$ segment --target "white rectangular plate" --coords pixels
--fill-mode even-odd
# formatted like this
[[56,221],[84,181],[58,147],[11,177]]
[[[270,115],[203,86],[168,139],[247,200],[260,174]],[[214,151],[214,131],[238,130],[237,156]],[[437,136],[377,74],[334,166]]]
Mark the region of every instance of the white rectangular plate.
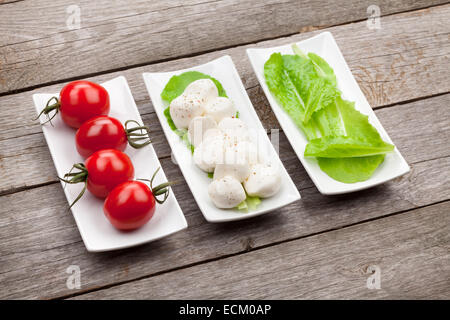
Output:
[[238,74],[233,62],[229,56],[224,56],[220,58],[199,66],[187,69],[163,73],[144,73],[143,75],[146,86],[158,117],[176,160],[185,178],[196,201],[206,220],[210,222],[221,222],[245,219],[266,213],[282,207],[300,199],[300,194],[286,171],[270,141],[267,134],[258,135],[259,146],[263,143],[271,162],[279,165],[282,178],[282,185],[280,191],[272,197],[262,200],[261,204],[254,211],[244,212],[235,209],[225,210],[215,207],[208,195],[207,189],[212,180],[192,162],[192,153],[181,140],[171,129],[163,112],[167,106],[160,95],[170,78],[183,72],[193,70],[201,72],[216,78],[223,86],[229,98],[233,101],[239,112],[239,117],[248,125],[249,129],[262,133],[264,129],[257,115]]
[[[187,224],[186,220],[172,191],[165,203],[157,206],[154,216],[146,225],[136,230],[128,232],[123,232],[116,229],[110,224],[103,212],[103,200],[95,197],[87,191],[81,199],[71,209],[82,238],[88,251],[97,252],[126,248],[159,239],[186,228]],[[75,130],[64,124],[59,115],[52,120],[53,126],[48,123],[42,126],[43,132],[50,150],[57,172],[60,177],[69,171],[74,163],[84,162],[83,158],[78,154],[75,144]],[[111,107],[109,115],[118,119],[123,123],[130,119],[143,123],[125,78],[121,76],[113,79],[102,84],[109,93]],[[161,166],[153,147],[149,145],[141,149],[134,149],[128,146],[124,152],[130,156],[134,166],[136,178],[150,178],[154,171]],[[33,99],[38,113],[42,110],[48,100],[53,96],[58,96],[58,94],[34,94]],[[83,187],[79,185],[67,185],[64,190],[68,202],[72,203]],[[165,173],[161,169],[155,179],[155,183],[160,183],[166,181]],[[47,119],[42,115],[41,122]]]
[[[407,173],[410,169],[408,165],[396,147],[393,152],[387,154],[384,161],[376,170],[370,179],[352,184],[343,183],[333,179],[320,169],[316,159],[304,157],[304,151],[308,141],[304,135],[278,103],[269,90],[266,84],[264,74],[264,65],[272,53],[279,52],[283,54],[293,54],[290,43],[282,46],[270,48],[255,48],[247,49],[247,53],[255,73],[280,124],[293,148],[313,182],[321,193],[329,195],[346,193],[360,190],[375,186]],[[312,52],[324,58],[334,70],[339,87],[345,99],[356,102],[356,109],[369,117],[369,121],[379,132],[383,140],[393,143],[380,123],[352,74],[339,48],[330,32],[324,32],[309,39],[296,43],[305,53]]]

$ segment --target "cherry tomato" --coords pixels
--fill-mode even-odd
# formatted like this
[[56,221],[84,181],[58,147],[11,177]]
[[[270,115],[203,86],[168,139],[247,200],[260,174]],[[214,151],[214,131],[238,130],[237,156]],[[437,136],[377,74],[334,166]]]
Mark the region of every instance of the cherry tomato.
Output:
[[86,159],[85,164],[88,173],[87,184],[87,189],[93,194],[98,197],[104,198],[119,184],[134,178],[134,167],[129,157],[123,152],[113,149],[106,149],[95,152],[93,155]]
[[123,183],[113,189],[104,202],[104,213],[113,226],[121,230],[130,230],[138,228],[147,223],[152,217],[155,211],[155,199],[149,187],[145,183],[138,181],[130,181]]
[[[48,121],[51,121],[59,111],[62,119],[69,127],[78,128],[86,121],[94,117],[102,115],[108,115],[110,108],[110,104],[109,95],[105,88],[98,84],[88,81],[81,80],[79,81],[74,81],[69,83],[62,88],[59,98],[53,97],[49,100],[46,106],[39,115],[44,114],[48,117]],[[50,115],[54,110],[54,114]],[[52,104],[50,103],[56,101]]]
[[[121,230],[132,230],[140,227],[147,223],[153,217],[155,210],[155,201],[161,204],[167,199],[169,192],[168,186],[174,182],[167,182],[159,185],[153,188],[152,183],[155,176],[159,169],[153,175],[152,180],[146,180],[150,182],[150,187],[140,181],[130,181],[122,183],[112,190],[105,201],[103,209],[105,215],[114,227]],[[164,195],[164,199],[158,199],[159,195]]]
[[[113,149],[105,149],[96,152],[88,158],[86,159],[85,163],[79,163],[74,165],[73,168],[78,169],[78,172],[73,172],[73,170],[65,175],[63,181],[72,184],[83,182],[88,190],[94,195],[101,198],[105,198],[116,186],[122,183],[133,179],[134,175],[134,167],[129,157],[121,151]],[[71,206],[76,203],[83,194],[85,190],[84,188],[83,190],[73,203]]]
[[[122,151],[124,151],[128,143],[135,148],[140,148],[151,143],[149,136],[149,128],[144,126],[140,126],[139,123],[133,120],[129,120],[125,122],[125,128],[120,121],[112,117],[104,116],[98,116],[84,122],[76,132],[76,146],[80,155],[86,158],[93,154],[95,152],[102,149],[116,149]],[[128,128],[128,124],[134,123],[138,126]]]

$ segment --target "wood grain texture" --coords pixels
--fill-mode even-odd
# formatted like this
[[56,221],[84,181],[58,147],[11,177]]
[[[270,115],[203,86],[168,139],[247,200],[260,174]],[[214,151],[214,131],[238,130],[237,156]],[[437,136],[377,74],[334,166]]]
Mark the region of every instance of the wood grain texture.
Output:
[[[448,64],[448,57],[450,50],[448,34],[450,28],[446,22],[450,13],[450,6],[441,6],[430,9],[382,18],[382,30],[376,31],[367,29],[364,22],[326,29],[332,32],[359,84],[373,107],[382,106],[450,91],[450,85],[447,80],[444,65]],[[135,98],[138,102],[149,100],[141,76],[142,72],[173,70],[193,66],[227,54],[231,55],[247,89],[257,86],[257,81],[249,64],[244,50],[255,45],[250,45],[215,52],[190,58],[181,59],[90,78],[95,81],[101,82],[123,74],[129,81]],[[40,128],[32,120],[35,116],[30,94],[41,92],[58,92],[63,84],[59,84],[16,95],[11,95],[0,98],[0,119],[2,127],[6,129],[0,133],[0,139],[17,136],[26,133],[40,132]],[[259,43],[255,46],[266,47],[284,44],[308,38],[320,32],[316,31]],[[151,104],[149,109],[140,107],[141,114],[152,111]],[[434,79],[424,86],[424,79]],[[404,63],[398,63],[398,59],[402,59]],[[15,111],[13,118],[11,109]]]
[[[379,220],[277,245],[205,264],[137,281],[75,297],[79,299],[278,299],[450,299],[450,219],[450,201],[426,208],[416,210]],[[367,289],[367,280],[372,274],[370,270],[373,265],[379,267],[381,289]]]
[[[25,1],[3,6],[0,15],[0,93],[110,70],[151,63],[157,61],[273,38],[321,27],[330,26],[367,18],[367,7],[374,3],[370,0],[334,1],[317,1],[296,0],[278,1],[273,0],[259,1],[246,0],[206,1],[130,1],[120,0],[114,1],[102,0],[98,1],[42,0],[38,1]],[[447,2],[442,0],[425,0],[415,1],[401,0],[393,1],[381,0],[377,2],[383,15],[426,7]],[[80,26],[73,30],[72,16],[80,9]]]
[[[450,82],[445,68],[450,51],[448,18],[450,10],[448,5],[381,18],[382,30],[369,30],[363,22],[329,28],[335,37],[351,69],[381,122],[412,167],[411,173],[381,186],[348,195],[326,197],[318,193],[282,133],[280,157],[302,194],[302,200],[257,219],[217,225],[206,223],[185,182],[173,188],[190,228],[169,237],[137,248],[98,254],[87,253],[72,217],[67,211],[68,205],[58,182],[40,126],[30,120],[34,117],[31,94],[37,92],[58,92],[62,83],[0,98],[0,195],[0,218],[0,298],[52,298],[77,294],[123,282],[130,283],[88,294],[82,298],[133,297],[179,297],[336,298],[449,298],[449,241],[450,157],[448,143],[450,136],[449,94]],[[137,1],[117,13],[115,1],[101,12],[85,11],[92,4],[82,1],[83,14],[87,13],[90,24],[77,31],[64,31],[65,21],[55,15],[55,23],[38,26],[42,18],[27,21],[28,27],[37,29],[12,33],[7,19],[0,19],[0,46],[0,93],[8,76],[17,77],[14,70],[23,69],[16,82],[22,88],[47,81],[45,77],[71,68],[67,48],[80,52],[87,62],[77,62],[80,74],[96,72],[115,59],[120,65],[125,57],[144,57],[145,63],[173,57],[156,58],[164,47],[156,42],[156,52],[148,51],[150,41],[140,48],[124,48],[129,39],[154,39],[159,31],[162,40],[172,35],[156,28],[155,34],[139,28],[147,28],[159,20],[143,21],[149,17],[162,17],[180,14],[186,20],[190,12],[200,19],[205,14],[198,9],[211,4],[224,16],[234,13],[225,12],[226,6],[235,3],[233,8],[241,8],[236,17],[248,16],[245,9],[249,2],[172,3],[152,2],[149,12],[143,1]],[[321,31],[314,31],[296,35],[97,76],[91,79],[101,82],[119,75],[126,76],[145,123],[151,126],[154,145],[169,179],[180,179],[180,169],[169,160],[170,152],[143,84],[141,73],[148,71],[165,71],[189,67],[230,53],[265,128],[279,128],[246,58],[245,49],[254,46],[268,47],[303,40]],[[195,49],[201,43],[213,47],[225,39],[208,29],[197,38],[198,25],[174,41],[188,41],[176,56]],[[366,290],[367,266],[375,264],[382,267],[382,290]],[[66,288],[67,266],[80,265],[82,273],[82,289],[73,291]],[[31,8],[65,10],[66,1],[27,1]],[[4,57],[21,59],[29,53],[32,61],[7,60],[19,67],[4,73]],[[388,8],[422,7],[424,2],[397,1]],[[113,39],[117,45],[107,59],[98,49],[102,45],[110,46]],[[277,11],[290,10],[294,1],[272,4]],[[37,57],[36,48],[49,49],[49,56]],[[17,4],[1,5],[0,18],[7,16],[4,12]],[[10,16],[22,17],[27,14],[18,9]],[[110,35],[106,30],[113,25],[121,27]],[[336,231],[330,231],[365,221],[370,222]],[[285,21],[288,29],[301,20],[297,16],[295,22]],[[239,41],[253,41],[243,33]],[[272,8],[255,4],[259,11]],[[272,21],[284,21],[272,13]],[[88,39],[92,30],[96,32],[93,39]],[[263,39],[271,33],[264,29]],[[382,15],[387,4],[381,4]],[[109,40],[99,41],[97,35]],[[273,30],[285,30],[278,25]],[[19,19],[11,23],[17,27]]]
[[[329,197],[321,195],[311,183],[297,158],[283,161],[294,182],[301,191],[302,200],[262,217],[233,223],[219,224],[208,224],[201,214],[186,184],[175,185],[173,189],[188,222],[188,229],[158,241],[135,248],[98,254],[87,253],[72,217],[67,211],[68,204],[58,183],[0,197],[0,283],[2,283],[1,298],[51,298],[80,293],[84,291],[173,269],[250,250],[256,248],[329,230],[450,199],[450,157],[422,162],[412,165],[411,173],[383,185],[360,192],[339,196]],[[78,265],[82,270],[82,290],[69,290],[66,286],[67,275],[65,271],[69,265]],[[169,180],[180,178],[179,169],[168,159],[162,159],[162,165]]]
[[[382,19],[382,30],[376,31],[367,29],[365,22],[346,25],[325,29],[333,34],[351,70],[373,108],[443,93],[450,92],[450,82],[444,66],[448,64],[450,49],[448,16],[450,16],[450,5],[386,17]],[[315,31],[263,42],[210,53],[189,58],[185,58],[98,76],[89,79],[100,83],[121,75],[127,78],[141,114],[152,113],[153,109],[142,79],[142,72],[170,71],[189,67],[203,63],[227,54],[231,56],[247,90],[259,86],[245,52],[248,47],[267,47],[285,44],[306,39],[322,31]],[[32,119],[36,116],[31,97],[33,93],[56,93],[61,89],[62,83],[22,93],[0,97],[0,140],[41,132],[40,126]],[[279,127],[271,111],[256,105],[259,117],[268,119],[271,126]],[[266,101],[261,91],[248,92],[254,102]],[[403,63],[398,63],[398,59],[402,59]],[[428,79],[425,86],[424,79]]]
[[[383,18],[383,26],[388,32],[379,34],[365,28],[360,24],[341,26],[331,29],[363,90],[374,108],[450,91],[448,75],[442,66],[446,64],[450,50],[450,42],[445,40],[448,36],[437,36],[438,30],[441,30],[445,19],[450,13],[450,6],[431,8],[419,13],[415,12]],[[57,92],[60,85],[0,98],[0,125],[3,129],[0,133],[0,169],[4,178],[0,182],[0,194],[54,181],[55,172],[39,126],[31,120],[35,116],[31,98],[32,92]],[[151,66],[131,69],[124,72],[105,75],[93,79],[100,82],[122,74],[126,76],[144,120],[153,128],[152,136],[159,156],[167,156],[166,140],[163,136],[142,81],[141,72],[168,70],[183,68],[204,62],[224,54],[231,54],[247,88],[258,114],[266,128],[280,128],[259,86],[245,56],[245,46],[195,57],[177,60]],[[420,102],[413,118],[408,111],[401,115],[403,121],[416,121],[410,129],[423,125],[424,131],[433,130],[434,126],[427,125],[428,113],[420,117]],[[271,46],[287,43],[311,36],[311,34],[273,40],[259,44],[257,46]],[[437,128],[448,134],[448,117],[442,117],[437,120]],[[409,46],[394,46],[392,42],[395,37],[407,40]],[[358,47],[366,48],[371,46],[373,40],[377,44],[369,56],[364,49],[358,51]],[[413,143],[412,137],[407,137],[411,130],[406,130],[402,135],[406,143]],[[395,64],[397,56],[407,57],[404,64]],[[434,110],[441,104],[448,105],[448,99],[434,104]],[[388,133],[397,126],[395,121],[387,127]],[[438,81],[429,81],[424,85],[423,78],[436,78]],[[358,39],[354,37],[357,29],[364,30],[365,34],[359,33]],[[416,39],[418,33],[424,35],[429,33],[430,37]],[[397,119],[386,115],[382,122]],[[432,41],[424,49],[423,40]],[[350,41],[340,41],[339,37],[352,39]],[[412,130],[418,136],[422,131]],[[377,82],[381,76],[387,80]],[[435,50],[439,50],[440,54],[434,55]],[[440,148],[444,153],[449,148]],[[374,79],[372,83],[369,77],[371,74]],[[441,112],[448,113],[448,107]],[[373,73],[365,73],[367,68]],[[401,73],[401,81],[396,78]],[[416,158],[408,158],[410,162]],[[15,111],[13,117],[11,109]],[[414,148],[414,144],[407,148]],[[365,74],[366,78],[360,75]]]

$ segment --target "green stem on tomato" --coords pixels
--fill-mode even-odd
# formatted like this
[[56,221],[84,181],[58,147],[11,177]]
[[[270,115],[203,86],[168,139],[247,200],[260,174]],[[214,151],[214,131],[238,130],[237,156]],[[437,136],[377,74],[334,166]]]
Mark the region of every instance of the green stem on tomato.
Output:
[[[57,114],[60,108],[60,102],[58,98],[54,96],[48,100],[46,105],[44,108],[34,120],[35,120],[39,119],[42,114],[46,115],[48,120],[43,123],[44,124],[48,122],[53,126],[52,122],[51,121]],[[56,111],[51,116],[49,115],[52,111]],[[51,104],[50,104],[52,100],[55,100],[55,103]]]
[[[160,169],[160,166],[154,173],[150,180],[146,179],[139,179],[137,180],[145,181],[150,183],[150,188],[155,199],[155,201],[161,204],[165,202],[169,195],[169,186],[179,183],[179,181],[171,181],[160,184],[154,187],[153,186],[153,181],[156,175]],[[157,197],[161,195],[165,195],[164,196],[162,200],[157,198]]]
[[[137,121],[133,120],[129,120],[125,122],[125,130],[129,144],[134,148],[137,149],[144,147],[151,143],[150,135],[149,134],[150,130],[149,127],[145,126],[141,126]],[[137,126],[129,128],[128,127],[129,123],[133,123],[137,125]]]
[[[72,168],[69,172],[70,173],[65,174],[63,178],[58,177],[59,179],[60,180],[68,184],[71,184],[84,183],[84,186],[82,190],[75,200],[72,203],[69,207],[69,209],[83,196],[87,188],[88,171],[84,164],[82,163],[76,163],[78,164],[74,164]],[[76,172],[71,172],[75,169],[77,169],[80,171]]]

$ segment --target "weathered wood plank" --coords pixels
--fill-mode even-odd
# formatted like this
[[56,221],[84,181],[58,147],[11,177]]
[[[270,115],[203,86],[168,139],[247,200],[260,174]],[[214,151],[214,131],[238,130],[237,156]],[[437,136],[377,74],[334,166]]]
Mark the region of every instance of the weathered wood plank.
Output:
[[[382,31],[368,30],[363,22],[326,29],[333,33],[352,71],[373,107],[377,107],[447,92],[450,91],[449,75],[443,66],[447,65],[450,52],[450,41],[448,41],[450,5],[437,7],[425,10],[386,17],[382,19]],[[151,113],[153,109],[141,77],[142,72],[168,71],[184,68],[203,63],[226,54],[230,54],[247,89],[259,86],[246,56],[245,49],[253,45],[249,45],[206,54],[128,70],[90,78],[95,81],[102,82],[120,75],[126,76],[141,114]],[[23,93],[0,97],[0,140],[17,137],[26,134],[41,132],[40,126],[31,120],[36,117],[31,97],[32,93],[47,92],[58,92],[63,84],[59,84]],[[256,46],[266,47],[284,44],[308,38],[320,32],[316,31],[259,43]],[[258,105],[259,101],[266,101],[261,91],[250,94],[260,117],[269,117],[271,126],[279,127],[271,111]]]
[[[380,109],[375,111],[378,117],[391,137],[405,157],[407,161],[412,163],[441,157],[450,156],[450,149],[445,147],[450,139],[450,109],[446,106],[450,105],[450,94],[440,96],[392,107]],[[57,181],[56,172],[44,138],[42,134],[35,134],[12,139],[0,140],[0,172],[4,173],[0,182],[0,194],[23,189],[28,187]],[[143,121],[152,128],[152,142],[159,157],[169,157],[171,152],[163,133],[155,113],[150,113],[143,117]],[[280,155],[283,161],[296,158],[294,153],[283,133],[280,133]],[[266,128],[273,128],[272,117],[262,117],[263,123]],[[263,102],[259,100],[257,106],[260,111],[268,108],[265,97]],[[250,92],[259,91],[259,87],[250,89]]]
[[[334,1],[310,1],[302,0],[274,1],[229,0],[223,1],[177,1],[169,3],[162,1],[87,1],[77,2],[66,0],[43,0],[39,1],[25,1],[3,6],[0,15],[0,93],[89,74],[183,56],[295,33],[302,30],[335,25],[367,18],[367,8],[374,3],[370,0]],[[383,15],[422,8],[446,2],[442,0],[399,1],[377,1]],[[78,9],[80,13],[80,24],[74,28],[73,17]]]
[[[276,299],[409,299],[450,299],[450,202],[435,205],[371,222],[273,246],[267,248],[125,284],[79,296],[75,299]],[[375,265],[378,269],[375,273],[380,275],[380,289],[367,289],[367,281]]]
[[[292,177],[302,192],[303,200],[269,215],[248,221],[218,225],[206,224],[186,185],[175,186],[174,190],[189,223],[189,229],[168,238],[138,248],[102,254],[87,254],[73,220],[66,210],[67,205],[58,183],[0,197],[0,282],[2,286],[1,296],[8,298],[56,297],[76,293],[66,287],[66,268],[72,264],[80,265],[82,272],[82,291],[157,273],[162,271],[228,255],[286,240],[293,239],[386,215],[450,199],[450,160],[447,146],[449,127],[447,110],[439,108],[448,105],[448,94],[438,97],[378,110],[377,115],[409,162],[413,164],[411,173],[388,184],[350,195],[335,197],[325,197],[318,194],[289,146],[284,141],[282,159]],[[382,27],[390,26],[389,38],[381,33],[373,33],[374,39],[381,40],[369,55],[363,56],[357,44],[364,48],[371,43],[368,34],[360,36],[361,23],[333,29],[339,30],[338,44],[347,37],[356,42],[349,45],[344,53],[356,76],[359,64],[373,66],[367,77],[359,81],[374,106],[380,106],[431,95],[447,92],[449,87],[448,76],[441,71],[448,58],[448,34],[442,12],[448,12],[447,6],[414,13],[397,15],[395,22],[387,17],[382,20]],[[41,160],[48,170],[53,170],[39,127],[29,121],[34,116],[30,93],[0,97],[0,105],[10,108],[0,107],[0,125],[10,136],[0,134],[2,161],[22,153],[15,161],[19,162],[31,158],[25,155],[34,153],[36,163]],[[145,122],[155,127],[154,138],[158,154],[168,156],[168,149],[142,85],[141,71],[174,69],[195,64],[229,52],[235,61],[258,111],[266,126],[279,127],[271,118],[266,116],[267,104],[246,61],[243,47],[125,71]],[[180,170],[166,158],[161,162],[169,178],[179,178]],[[312,33],[258,44],[262,46],[285,43],[310,36]],[[434,29],[433,45],[424,45],[423,41],[429,31]],[[392,40],[401,37],[408,40],[407,45],[396,48]],[[388,74],[387,70],[406,71],[401,77],[405,82]],[[406,118],[395,119],[391,112],[401,107]],[[393,63],[399,51],[407,59],[404,64]],[[7,113],[21,110],[19,118],[6,120]],[[438,82],[423,81],[428,73],[432,76],[434,71]],[[425,48],[424,57],[414,66],[414,57],[420,57],[421,46]],[[0,167],[2,179],[9,173],[2,162]],[[8,162],[8,169],[25,170]],[[111,79],[112,73],[95,79]],[[390,94],[384,97],[381,93],[389,89]],[[18,139],[18,135],[25,132],[29,135]],[[378,78],[386,72],[386,80]]]
[[[187,219],[189,228],[170,237],[145,245],[120,251],[97,254],[87,254],[71,215],[67,211],[68,205],[58,183],[0,197],[0,283],[2,283],[1,298],[50,298],[72,294],[115,283],[126,281],[199,262],[245,251],[255,248],[328,230],[450,199],[450,156],[446,158],[422,162],[413,165],[410,173],[387,184],[361,192],[335,197],[327,197],[319,194],[310,181],[296,158],[284,161],[289,173],[302,193],[302,200],[272,213],[255,219],[225,224],[210,224],[205,221],[185,183],[174,186],[174,192]],[[79,265],[82,271],[82,287],[80,291],[66,288],[67,275],[65,271],[69,265]],[[179,169],[168,159],[163,159],[162,165],[169,179],[179,178]]]

